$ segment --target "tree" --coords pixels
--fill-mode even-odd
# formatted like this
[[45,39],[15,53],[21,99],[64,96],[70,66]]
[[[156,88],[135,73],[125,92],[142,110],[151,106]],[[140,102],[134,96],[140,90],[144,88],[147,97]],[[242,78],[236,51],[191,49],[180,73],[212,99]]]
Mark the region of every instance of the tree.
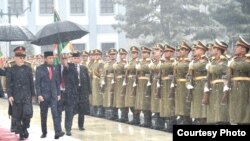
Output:
[[146,41],[143,43],[150,45],[160,42],[167,41],[171,43],[177,43],[184,39],[192,41],[197,40],[213,40],[218,37],[225,37],[225,35],[228,35],[227,39],[238,32],[243,33],[250,32],[245,30],[249,25],[249,16],[247,15],[250,10],[249,10],[242,5],[244,2],[248,4],[250,3],[246,0],[240,0],[236,1],[232,0],[223,0],[219,1],[215,0],[202,0],[204,1],[196,0],[115,0],[115,3],[119,4],[125,7],[126,11],[127,12],[116,15],[116,20],[118,20],[118,24],[114,25],[114,28],[119,31],[124,31],[129,39],[142,39],[146,40],[151,39],[150,41]]

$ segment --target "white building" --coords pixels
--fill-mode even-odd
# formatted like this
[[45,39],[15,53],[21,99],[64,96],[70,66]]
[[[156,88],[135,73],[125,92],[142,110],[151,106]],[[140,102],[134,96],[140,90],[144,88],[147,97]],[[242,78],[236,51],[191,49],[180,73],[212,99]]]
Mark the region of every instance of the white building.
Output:
[[[127,40],[125,37],[124,33],[118,33],[113,29],[112,25],[118,23],[114,18],[115,15],[120,12],[124,12],[124,9],[120,6],[113,4],[112,0],[1,0],[0,5],[0,10],[2,9],[2,13],[0,12],[0,24],[8,24],[9,21],[7,13],[11,12],[11,24],[15,24],[25,26],[34,34],[39,30],[45,25],[54,22],[53,13],[54,8],[56,9],[62,21],[63,20],[69,20],[84,26],[90,33],[82,38],[75,40],[71,41],[75,48],[79,50],[89,50],[97,48],[105,51],[113,47],[117,48],[124,47],[128,45]],[[25,44],[22,42],[11,42],[11,46],[8,50],[9,43],[1,43],[1,49],[4,54],[12,54],[13,49],[16,45]],[[33,45],[34,51],[30,48],[27,50],[30,50],[30,54],[39,54],[46,50],[53,50],[52,46],[38,47]],[[31,11],[25,8],[29,7],[29,2],[31,2]],[[22,15],[20,13],[26,9],[26,10]],[[18,17],[12,14],[17,13]],[[9,5],[10,9],[7,9]]]

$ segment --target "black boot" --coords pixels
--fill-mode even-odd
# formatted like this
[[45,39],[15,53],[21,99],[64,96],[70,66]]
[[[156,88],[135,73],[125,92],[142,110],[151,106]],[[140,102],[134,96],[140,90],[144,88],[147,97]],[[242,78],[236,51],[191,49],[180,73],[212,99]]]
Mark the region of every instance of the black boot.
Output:
[[103,107],[99,107],[97,108],[97,112],[96,116],[99,117],[104,117],[104,108]]
[[128,122],[128,109],[126,108],[122,108],[121,111],[121,119],[120,117],[119,122]]
[[128,123],[134,125],[139,125],[140,123],[140,113],[136,112],[134,112],[133,115],[133,120]]
[[111,120],[119,121],[117,120],[119,120],[118,113],[118,109],[116,108],[112,108],[112,116]]
[[152,126],[151,117],[151,113],[150,112],[148,113],[144,113],[144,123],[140,125],[143,127],[148,127],[148,128]]
[[159,113],[155,113],[153,117],[153,119],[152,119],[154,124],[152,124],[152,128],[155,129],[159,130],[164,128],[164,121],[165,123],[164,119],[159,116]]
[[164,129],[163,130],[163,131],[170,132],[172,133],[173,131],[173,125],[177,124],[176,123],[176,118],[174,117],[170,117],[172,118],[167,118],[165,121],[166,125]]

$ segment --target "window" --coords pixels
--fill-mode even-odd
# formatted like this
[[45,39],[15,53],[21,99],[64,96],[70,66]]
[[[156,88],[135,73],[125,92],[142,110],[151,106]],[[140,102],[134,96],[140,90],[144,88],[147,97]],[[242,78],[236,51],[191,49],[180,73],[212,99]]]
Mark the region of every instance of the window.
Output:
[[53,14],[54,8],[54,0],[40,0],[40,14]]
[[10,8],[12,14],[19,14],[23,12],[23,0],[8,0],[8,5]]
[[84,0],[70,0],[70,10],[71,14],[80,14],[84,13]]
[[73,44],[74,49],[80,51],[81,51],[85,50],[85,44]]
[[101,46],[102,52],[106,52],[111,48],[115,48],[115,43],[101,43]]
[[112,0],[100,0],[100,12],[103,14],[113,14],[114,12],[114,4]]

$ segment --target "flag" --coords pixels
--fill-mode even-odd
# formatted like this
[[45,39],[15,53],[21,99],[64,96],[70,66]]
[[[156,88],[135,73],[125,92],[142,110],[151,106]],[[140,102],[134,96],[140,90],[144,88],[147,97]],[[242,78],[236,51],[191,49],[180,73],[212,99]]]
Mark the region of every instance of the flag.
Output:
[[[56,57],[55,56],[54,63],[55,65],[60,64],[60,60],[58,59],[61,57],[59,57],[63,49],[68,43],[69,42],[60,42],[60,40],[58,44],[54,44],[53,47],[54,51],[53,51]],[[60,17],[57,11],[54,9],[54,22],[61,21]]]

